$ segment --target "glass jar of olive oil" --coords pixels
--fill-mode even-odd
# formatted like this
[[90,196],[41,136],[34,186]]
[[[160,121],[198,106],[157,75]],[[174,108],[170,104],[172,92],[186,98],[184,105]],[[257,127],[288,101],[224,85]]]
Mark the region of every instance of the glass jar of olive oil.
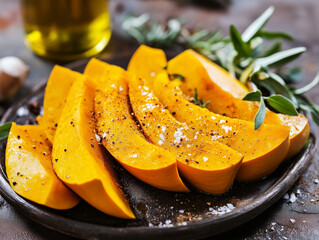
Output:
[[100,52],[105,48],[109,41],[111,36],[111,26],[107,0],[20,0],[22,9],[23,16],[26,35],[25,41],[28,47],[34,51],[37,55],[56,60],[69,61],[92,56]]

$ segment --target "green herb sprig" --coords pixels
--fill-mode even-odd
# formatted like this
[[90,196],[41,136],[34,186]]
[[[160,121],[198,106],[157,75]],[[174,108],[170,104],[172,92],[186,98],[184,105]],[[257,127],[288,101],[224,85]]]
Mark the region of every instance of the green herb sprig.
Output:
[[298,116],[298,113],[295,108],[292,102],[287,98],[281,95],[274,95],[267,97],[262,96],[262,94],[260,90],[256,90],[258,91],[251,92],[246,95],[243,99],[243,100],[248,101],[256,101],[260,102],[260,106],[254,120],[254,127],[256,131],[260,126],[261,126],[264,121],[266,111],[265,102],[265,101],[275,110],[279,112],[293,116]]
[[[153,47],[168,48],[181,47],[185,49],[190,48],[200,53],[229,71],[234,76],[256,93],[259,90],[260,95],[256,101],[260,101],[260,106],[255,118],[255,129],[257,129],[262,125],[266,111],[265,102],[271,109],[284,114],[295,115],[297,111],[303,110],[310,113],[315,123],[319,126],[319,106],[308,99],[304,94],[319,84],[319,72],[311,83],[306,86],[299,89],[295,89],[293,84],[299,81],[301,73],[301,67],[287,68],[285,65],[300,56],[307,49],[303,47],[294,48],[282,51],[281,46],[281,41],[292,41],[293,37],[286,33],[282,32],[272,32],[265,29],[265,25],[274,12],[274,7],[271,6],[251,24],[250,24],[242,34],[238,31],[234,25],[230,25],[230,37],[223,36],[219,31],[211,32],[203,29],[195,32],[191,32],[183,27],[182,22],[178,19],[169,19],[166,27],[151,20],[149,14],[144,14],[138,17],[131,16],[124,21],[122,25],[123,29],[141,44],[145,44]],[[251,100],[251,96],[250,92],[243,100]],[[196,104],[208,106],[198,100]],[[197,89],[195,93],[197,100]]]
[[197,89],[198,88],[195,88],[194,95],[193,99],[192,97],[191,100],[194,104],[199,106],[203,108],[207,108],[207,106],[210,102],[211,101],[204,102],[202,98],[200,99],[198,98]]
[[5,123],[1,125],[0,126],[0,140],[4,140],[7,139],[8,136],[12,125],[12,123],[10,122],[6,123]]

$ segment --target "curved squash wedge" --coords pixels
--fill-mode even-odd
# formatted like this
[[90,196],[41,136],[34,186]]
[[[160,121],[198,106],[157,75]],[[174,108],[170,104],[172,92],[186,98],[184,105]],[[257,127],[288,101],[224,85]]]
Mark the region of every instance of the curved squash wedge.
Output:
[[167,65],[167,62],[165,54],[163,50],[149,47],[145,45],[141,45],[135,52],[131,58],[127,69],[130,75],[133,76],[140,77],[146,80],[148,85],[152,86],[157,74],[164,71]]
[[59,121],[53,144],[53,166],[56,173],[61,180],[82,198],[94,207],[103,212],[116,217],[130,219],[135,218],[125,197],[118,183],[112,164],[112,159],[108,157],[98,143],[95,134],[94,104],[95,84],[88,78],[84,76],[82,80],[74,82],[71,88],[66,103]]
[[[235,86],[236,80],[215,64],[192,50],[186,50],[168,62],[168,73],[173,74],[178,74],[183,75],[184,79],[180,86],[182,90],[187,96],[194,96],[194,89],[196,88],[199,96],[205,101],[211,101],[207,108],[215,113],[233,118],[241,119],[253,122],[259,107],[258,103],[254,102],[245,101],[241,99],[248,91],[240,86]],[[264,123],[290,127],[290,147],[287,158],[291,157],[300,151],[309,137],[310,131],[308,120],[301,114],[298,116],[287,116],[275,113],[267,110]]]
[[78,204],[79,198],[60,181],[53,171],[51,160],[51,145],[44,132],[42,127],[31,125],[20,126],[13,123],[8,137],[6,151],[6,170],[9,181],[14,191],[23,197],[29,200],[48,207],[56,209],[68,209],[72,208]]
[[95,80],[98,84],[95,96],[95,117],[97,121],[97,129],[102,142],[105,147],[119,163],[133,175],[144,182],[160,189],[179,192],[190,192],[184,184],[181,179],[178,172],[176,158],[173,154],[148,142],[137,125],[136,121],[133,117],[128,97],[128,88],[127,73],[122,69],[116,66],[110,65],[93,58],[88,64],[85,70],[85,74]]
[[81,74],[77,72],[71,70],[67,68],[56,65],[52,70],[45,89],[45,93],[43,103],[43,116],[38,116],[37,119],[38,124],[43,127],[49,140],[53,143],[53,140],[58,122],[67,98],[70,89],[73,83],[74,82],[81,78]]
[[202,134],[177,121],[164,107],[154,95],[143,79],[134,77],[129,81],[129,94],[131,103],[134,113],[143,129],[144,134],[155,144],[174,153],[178,161],[178,168],[181,173],[193,186],[202,191],[214,194],[220,194],[226,192],[232,184],[243,157],[241,154],[231,149],[225,145],[221,144]]
[[234,119],[215,114],[207,109],[199,107],[185,99],[179,87],[175,86],[174,82],[170,81],[166,73],[160,73],[157,77],[154,83],[154,93],[167,108],[171,113],[174,112],[174,116],[178,121],[182,122],[217,141],[228,146],[244,155],[244,159],[238,172],[236,178],[241,181],[249,181],[261,178],[273,172],[285,158],[289,148],[289,129],[286,127],[264,124],[257,130],[254,130],[254,123],[247,121],[238,119]]

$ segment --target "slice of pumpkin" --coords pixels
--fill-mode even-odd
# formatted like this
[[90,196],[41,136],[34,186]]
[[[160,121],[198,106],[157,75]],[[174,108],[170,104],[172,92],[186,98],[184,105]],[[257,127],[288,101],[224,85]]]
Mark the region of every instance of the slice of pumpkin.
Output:
[[202,134],[177,121],[164,107],[146,84],[146,82],[140,78],[133,77],[130,81],[129,86],[129,94],[131,103],[134,113],[141,125],[145,135],[155,144],[174,153],[178,161],[178,168],[181,173],[193,186],[202,191],[213,194],[220,194],[226,192],[232,184],[243,157],[241,154],[231,149],[225,145],[221,144]]
[[104,146],[123,167],[139,179],[148,184],[163,190],[182,192],[189,192],[188,188],[184,185],[179,175],[175,155],[169,152],[148,142],[138,127],[136,122],[132,115],[132,111],[129,103],[127,73],[122,69],[116,66],[110,65],[96,59],[92,59],[88,64],[85,70],[85,74],[95,81],[99,83],[95,95],[95,117],[97,120],[97,130]]
[[103,152],[96,139],[95,132],[94,103],[95,85],[88,77],[84,76],[80,81],[75,81],[70,90],[66,103],[59,121],[53,144],[53,166],[56,173],[61,180],[82,198],[94,207],[103,212],[116,217],[130,219],[135,218],[125,197],[118,183],[112,164],[112,159]]
[[[258,103],[254,102],[244,101],[241,99],[248,91],[238,84],[236,85],[236,79],[230,77],[230,75],[215,64],[192,50],[187,50],[169,61],[167,70],[171,74],[178,74],[184,77],[180,87],[185,94],[189,96],[194,96],[194,91],[196,87],[199,97],[206,101],[211,101],[208,105],[208,109],[218,114],[249,121],[254,121],[254,118],[259,108]],[[264,123],[270,124],[286,126],[290,128],[290,146],[287,158],[291,157],[300,151],[309,137],[310,131],[308,120],[301,113],[297,116],[287,116],[275,113],[267,110]]]
[[238,172],[236,178],[241,181],[249,181],[258,179],[270,174],[275,170],[284,159],[289,150],[289,128],[275,125],[263,124],[258,130],[254,130],[254,123],[247,121],[238,119],[234,119],[215,114],[207,109],[199,107],[185,99],[182,92],[178,86],[175,86],[174,82],[170,81],[166,73],[160,73],[157,77],[154,83],[154,92],[159,99],[167,108],[171,113],[174,112],[174,116],[178,121],[186,123],[189,127],[193,128],[219,142],[228,146],[244,155],[244,159]]
[[13,123],[8,137],[6,151],[6,170],[9,182],[15,192],[27,199],[36,203],[55,209],[69,209],[77,205],[80,199],[60,181],[53,171],[51,160],[51,144],[45,135],[43,128],[38,126],[30,125],[20,126]]
[[153,83],[157,74],[164,71],[167,65],[167,62],[165,54],[163,50],[149,47],[145,45],[141,45],[135,52],[131,58],[127,69],[130,75],[133,76],[140,77],[146,80],[149,86],[152,86]]
[[81,78],[81,74],[77,72],[71,70],[67,68],[56,65],[52,70],[46,86],[45,91],[43,103],[43,116],[38,116],[37,119],[38,124],[43,127],[49,140],[53,143],[53,140],[58,122],[64,106],[70,89],[74,81]]

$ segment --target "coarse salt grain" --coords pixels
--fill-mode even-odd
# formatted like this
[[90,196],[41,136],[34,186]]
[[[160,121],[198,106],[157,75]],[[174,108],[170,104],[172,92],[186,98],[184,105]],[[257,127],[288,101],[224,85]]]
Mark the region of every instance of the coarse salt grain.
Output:
[[283,199],[288,200],[289,198],[289,194],[286,193],[283,197]]
[[233,129],[231,128],[233,127],[225,126],[223,125],[222,128],[225,132],[226,134]]
[[292,203],[296,202],[297,198],[295,194],[293,193],[291,193],[290,197],[288,201],[288,202]]
[[222,120],[219,121],[219,124],[226,123],[226,121],[222,119]]
[[297,221],[294,219],[290,219],[291,224],[292,223],[295,223]]
[[19,108],[16,113],[18,117],[22,117],[28,115],[29,112],[27,108],[23,106]]
[[123,87],[121,86],[119,86],[119,91],[123,91]]
[[165,224],[171,224],[172,221],[171,220],[167,220],[166,219]]
[[159,136],[162,141],[165,141],[165,138],[163,134],[160,134]]
[[209,159],[207,157],[203,157],[203,161],[205,162]]
[[161,141],[160,139],[158,142],[159,145],[162,145],[163,143],[162,139]]
[[97,134],[95,134],[95,137],[97,141],[98,142],[102,141],[101,140],[100,136]]

